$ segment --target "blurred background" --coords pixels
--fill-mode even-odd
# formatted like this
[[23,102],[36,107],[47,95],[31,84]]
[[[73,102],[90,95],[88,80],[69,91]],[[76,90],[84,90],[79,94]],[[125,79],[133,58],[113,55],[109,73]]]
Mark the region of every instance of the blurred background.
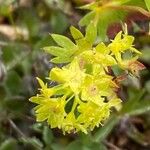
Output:
[[[43,52],[42,47],[53,45],[55,44],[50,35],[52,33],[62,34],[70,37],[69,28],[70,24],[78,27],[79,20],[88,12],[76,8],[87,3],[92,2],[92,0],[0,0],[0,150],[81,150],[150,150],[150,23],[149,25],[150,18],[136,12],[126,13],[122,16],[115,14],[114,15],[117,19],[110,20],[110,18],[106,18],[102,25],[100,41],[101,40],[108,42],[109,37],[111,40],[121,29],[121,23],[126,22],[128,26],[128,30],[131,35],[135,36],[135,47],[140,50],[143,54],[140,60],[147,68],[140,73],[140,77],[129,77],[127,81],[123,82],[121,89],[120,95],[124,102],[123,103],[124,107],[120,114],[114,114],[120,118],[116,121],[113,115],[103,128],[97,129],[92,133],[88,135],[78,134],[63,135],[61,131],[57,129],[51,130],[46,123],[36,123],[33,109],[34,105],[27,100],[38,92],[38,84],[35,78],[38,76],[43,79],[47,76],[50,69],[56,65],[49,62],[51,57]],[[144,8],[142,0],[134,1],[140,6]],[[97,142],[91,140],[94,133],[98,138]],[[84,32],[84,28],[80,28]]]

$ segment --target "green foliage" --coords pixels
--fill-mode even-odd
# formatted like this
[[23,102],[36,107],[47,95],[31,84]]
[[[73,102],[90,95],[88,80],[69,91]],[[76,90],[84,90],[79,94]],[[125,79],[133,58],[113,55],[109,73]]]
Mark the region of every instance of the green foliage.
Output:
[[57,11],[53,13],[51,17],[51,22],[50,23],[52,27],[54,33],[62,33],[68,28],[69,24],[68,19],[65,14],[64,14],[60,12]]
[[[149,50],[148,17],[150,17],[149,8],[149,0],[115,0],[111,1],[103,0],[98,0],[90,4],[86,5],[90,0],[73,0],[69,1],[65,0],[44,0],[37,3],[30,1],[6,0],[0,2],[0,115],[0,150],[15,149],[64,150],[69,149],[98,150],[114,149],[115,146],[121,149],[149,149],[149,129],[150,123],[149,116],[150,108],[149,59]],[[125,19],[130,32],[133,36],[128,35],[127,30],[123,26],[123,32],[119,32],[115,39],[114,36],[118,31],[115,22],[122,25]],[[63,129],[64,133],[69,131],[70,134],[63,135],[61,130],[56,127]],[[77,27],[77,22],[81,17],[79,30]],[[43,80],[38,79],[40,88],[35,78],[38,76]],[[36,123],[34,118],[35,114],[40,123]],[[141,13],[147,17],[140,17],[139,13]],[[69,34],[69,27],[71,23],[72,25]],[[141,49],[141,53],[134,48]],[[108,31],[114,32],[111,36]],[[28,101],[31,96],[31,100],[34,104]],[[51,55],[44,54],[42,50]],[[138,56],[143,65],[138,61]],[[85,33],[83,28],[81,26],[85,26]],[[40,93],[38,95],[33,97],[36,93]],[[86,13],[83,17],[84,9]],[[49,125],[43,123],[47,121]],[[73,9],[78,7],[82,9]],[[147,69],[143,70],[145,65]],[[52,126],[57,129],[51,129]],[[127,21],[131,20],[132,24]],[[122,103],[119,98],[123,99]],[[33,106],[36,109],[32,110]]]
[[56,63],[67,63],[73,60],[74,57],[87,49],[91,49],[92,46],[96,38],[97,33],[96,28],[96,27],[92,22],[88,27],[86,31],[86,33],[85,38],[83,35],[79,30],[72,26],[71,28],[70,26],[70,31],[75,41],[76,45],[69,39],[68,38],[61,35],[52,34],[52,37],[54,40],[60,47],[53,47],[55,46],[46,47],[43,49],[47,52],[58,57],[53,58],[51,61],[51,62]]
[[93,141],[97,142],[102,141],[109,135],[114,126],[118,123],[119,119],[119,117],[114,115],[114,116],[111,117],[106,123],[104,127],[102,127],[99,129],[98,130],[95,134],[93,138]]
[[146,0],[145,1],[146,5],[148,10],[150,11],[150,1]]
[[54,141],[52,141],[54,137],[53,136],[52,131],[49,127],[45,126],[44,125],[43,134],[43,139],[46,145],[51,146],[51,143]]
[[32,138],[26,138],[24,137],[20,139],[22,143],[26,144],[27,145],[32,149],[38,150],[42,150],[43,146],[43,143],[38,139],[34,137]]
[[88,146],[84,144],[79,141],[75,141],[71,143],[67,146],[66,150],[74,150],[78,149],[83,150],[106,150],[106,148],[102,143],[101,145],[96,143],[90,143],[92,144]]
[[[103,0],[101,1],[96,1],[90,4],[88,4],[84,6],[80,7],[80,9],[84,9],[89,10],[91,11],[88,13],[80,20],[79,25],[82,26],[88,26],[88,25],[92,20],[97,26],[98,36],[103,40],[105,40],[107,32],[107,28],[113,23],[120,22],[120,20],[124,20],[126,15],[127,15],[128,11],[128,9],[131,10],[131,9],[145,13],[145,10],[137,7],[140,6],[140,7],[144,5],[145,6],[144,2],[140,0],[136,1],[132,0],[119,0],[107,1]],[[145,1],[146,4],[148,9],[149,9],[149,2],[147,1]]]
[[11,150],[9,149],[16,150],[17,148],[17,141],[14,139],[8,139],[4,141],[0,146],[0,150]]

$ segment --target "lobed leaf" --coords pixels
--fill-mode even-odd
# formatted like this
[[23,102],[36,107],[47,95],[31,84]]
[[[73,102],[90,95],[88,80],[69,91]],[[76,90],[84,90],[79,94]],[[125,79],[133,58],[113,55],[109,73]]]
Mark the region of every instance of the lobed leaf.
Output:
[[144,0],[148,10],[150,11],[150,0]]
[[82,26],[87,26],[91,21],[92,19],[93,21],[93,17],[94,18],[96,14],[95,11],[91,11],[91,12],[87,14],[79,21],[79,25]]
[[85,36],[86,40],[92,44],[95,42],[97,35],[97,28],[94,24],[93,22],[89,24],[86,29],[86,35]]
[[67,49],[75,49],[76,47],[76,45],[68,38],[64,36],[56,34],[53,34],[51,35],[55,42],[60,46]]
[[69,51],[66,50],[66,49],[59,47],[51,46],[46,47],[42,48],[46,51],[45,52],[49,53],[55,56],[62,56],[62,57],[66,55]]
[[70,31],[72,35],[72,37],[75,39],[73,40],[78,40],[84,37],[82,33],[76,28],[72,26],[70,27]]
[[68,63],[73,59],[70,57],[56,57],[52,59],[51,58],[51,62],[60,64],[63,63]]

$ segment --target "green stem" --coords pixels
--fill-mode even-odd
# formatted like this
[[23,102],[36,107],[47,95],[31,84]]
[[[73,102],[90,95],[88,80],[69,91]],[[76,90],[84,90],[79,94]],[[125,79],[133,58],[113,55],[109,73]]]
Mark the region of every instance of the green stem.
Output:
[[74,111],[77,105],[80,100],[78,95],[75,95],[74,101],[73,104],[71,111],[71,112],[75,112]]
[[68,103],[74,96],[74,94],[73,94],[68,98],[66,103]]

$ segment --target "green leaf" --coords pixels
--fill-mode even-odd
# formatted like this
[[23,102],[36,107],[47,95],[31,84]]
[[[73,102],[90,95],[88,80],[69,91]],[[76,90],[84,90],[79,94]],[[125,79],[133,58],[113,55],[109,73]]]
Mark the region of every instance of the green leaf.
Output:
[[[34,53],[35,53],[35,57],[37,56],[37,52],[38,50],[41,51],[41,48],[49,46],[49,45],[55,45],[56,44],[52,37],[51,37],[51,35],[48,34],[48,35],[41,37],[41,39],[37,42],[34,44]],[[32,57],[34,57],[32,56]],[[33,54],[32,54],[33,55]]]
[[108,24],[105,20],[101,21],[103,20],[99,20],[97,28],[98,36],[100,37],[101,41],[105,41],[106,37],[107,37],[106,33],[107,33]]
[[23,98],[24,97],[18,97],[20,96],[17,97],[13,96],[15,97],[11,96],[10,98],[6,98],[4,102],[4,108],[16,114],[20,114],[24,113],[28,106],[26,102]]
[[106,147],[101,143],[96,143],[92,141],[88,141],[90,142],[87,144],[82,143],[82,141],[78,140],[76,140],[72,142],[67,146],[68,147],[64,150],[106,150]]
[[60,11],[56,10],[55,13],[53,10],[52,12],[50,22],[52,29],[53,32],[56,33],[62,34],[67,28],[69,25],[69,20],[66,15],[67,14],[65,14]]
[[[43,49],[44,49],[44,51],[55,56],[62,56],[62,57],[65,56],[67,54],[67,52],[70,52],[63,48],[60,47],[55,47],[55,46],[48,46],[48,47],[44,47]],[[66,52],[67,51],[67,52]]]
[[54,137],[53,136],[52,131],[48,126],[44,126],[43,133],[43,139],[46,145],[50,145],[51,144]]
[[18,43],[12,43],[10,41],[8,45],[3,47],[2,59],[3,59],[5,66],[6,64],[6,69],[9,70],[10,70],[17,65],[22,63],[23,60],[28,56],[29,50],[29,49],[22,44]]
[[117,4],[122,5],[126,3],[132,1],[130,0],[118,0],[117,3]]
[[107,150],[106,146],[102,143],[92,143],[90,147],[89,145],[89,150]]
[[15,139],[9,138],[11,139],[6,139],[0,146],[0,150],[16,150],[17,148],[17,141]]
[[22,85],[22,81],[20,77],[17,72],[13,71],[10,71],[9,73],[8,71],[7,78],[5,81],[6,89],[8,93],[14,95],[19,93],[20,91],[21,93]]
[[150,92],[150,80],[148,80],[145,84],[145,88],[149,94]]
[[148,10],[150,11],[150,0],[144,0]]
[[84,38],[83,34],[76,28],[72,26],[70,27],[70,31],[72,35],[72,37],[75,39],[73,40],[78,40],[82,38]]
[[131,90],[130,89],[129,97],[128,101],[124,104],[122,109],[121,112],[122,115],[127,114],[129,114],[134,111],[135,108],[136,110],[137,105],[141,99],[145,92],[145,90],[140,91],[140,92],[136,90],[135,91]]
[[77,55],[84,51],[92,48],[92,46],[90,42],[89,42],[84,38],[80,39],[77,41],[77,44],[79,48],[77,52],[76,51],[76,55]]
[[34,137],[30,138],[23,138],[19,139],[25,144],[30,145],[35,149],[38,150],[42,150],[43,148],[43,143],[38,139]]
[[139,103],[136,104],[138,105],[135,105],[134,109],[128,111],[127,114],[131,116],[135,115],[139,115],[147,112],[150,111],[150,100],[144,100]]
[[105,139],[111,131],[116,124],[118,123],[119,119],[118,117],[114,115],[114,116],[111,117],[104,126],[99,129],[98,130],[93,137],[93,141],[98,142],[99,142]]
[[[149,63],[149,60],[150,60],[150,50],[149,50],[149,47],[146,48],[143,48],[143,50],[141,51],[142,53],[141,59],[145,62]],[[148,38],[149,39],[149,38]],[[145,40],[144,41],[145,41]],[[150,40],[149,41],[150,41]],[[148,43],[149,43],[149,42]]]
[[50,60],[52,61],[50,62],[57,63],[59,64],[60,63],[68,63],[73,59],[71,58],[70,58],[66,57],[68,58],[64,57],[56,57]]
[[28,10],[24,9],[20,9],[18,16],[18,19],[21,20],[22,20],[23,25],[28,28],[30,38],[33,40],[32,36],[33,37],[35,37],[39,36],[40,25],[40,21],[38,17],[35,12],[31,9],[26,9]]
[[101,40],[105,40],[107,36],[106,37],[107,30],[110,24],[111,25],[112,23],[119,22],[121,21],[119,20],[123,20],[126,14],[126,13],[125,11],[115,10],[105,10],[99,14],[99,19],[97,27],[98,29],[98,34],[101,39]]
[[91,12],[87,14],[79,21],[79,25],[82,26],[88,25],[91,21],[92,20],[94,19],[95,15],[95,11],[91,11]]
[[11,10],[9,6],[11,4],[7,4],[1,1],[0,2],[0,15],[4,16],[8,16],[7,17],[11,14]]
[[93,24],[95,23],[91,23],[87,26],[86,31],[86,35],[85,36],[86,40],[92,44],[95,42],[97,34],[97,29],[95,25]]
[[42,79],[41,81],[41,79],[37,77],[38,78],[36,78],[40,86],[40,87],[44,89],[45,87],[45,83],[44,83]]
[[43,100],[43,99],[44,98],[35,96],[33,97],[32,97],[28,100],[30,101],[37,104],[41,104]]
[[64,36],[56,34],[53,34],[51,35],[55,42],[60,46],[65,48],[69,50],[74,49],[76,49],[76,45],[68,38]]
[[137,6],[144,8],[146,8],[144,0],[130,0],[130,1],[126,3],[126,5]]
[[42,132],[43,134],[43,128],[42,123],[34,123],[31,127],[31,129],[41,134]]
[[83,147],[85,146],[80,142],[82,141],[76,140],[72,142],[66,147],[66,149],[64,150],[84,150]]
[[[49,148],[50,149],[45,149],[47,150],[51,150],[52,149],[53,150],[64,150],[64,145],[61,145],[63,144],[56,142],[58,143],[52,143],[51,145],[51,149]],[[65,148],[65,150],[66,150],[66,149]]]

